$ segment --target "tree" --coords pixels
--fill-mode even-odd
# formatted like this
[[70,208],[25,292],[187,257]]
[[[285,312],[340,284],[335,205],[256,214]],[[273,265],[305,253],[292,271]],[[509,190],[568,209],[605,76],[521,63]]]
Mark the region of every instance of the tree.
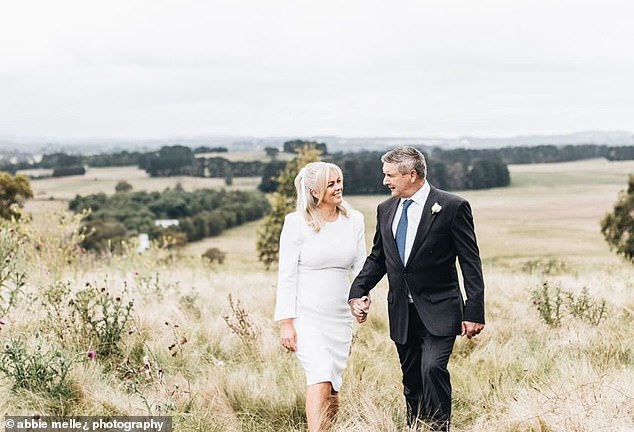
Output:
[[118,193],[125,193],[129,192],[134,188],[131,184],[124,180],[120,180],[116,185],[115,188],[115,192]]
[[323,155],[328,154],[327,147],[325,143],[320,143],[315,141],[299,140],[293,140],[283,143],[283,151],[287,153],[296,153],[307,147],[315,149]]
[[76,176],[77,175],[85,175],[86,171],[84,165],[74,165],[70,166],[66,166],[55,168],[52,173],[52,177]]
[[110,220],[99,220],[88,221],[84,224],[84,228],[86,235],[80,245],[86,249],[104,252],[111,252],[120,248],[123,241],[125,241],[127,233],[125,226],[121,222]]
[[20,217],[20,213],[16,210],[15,206],[22,207],[24,200],[33,197],[32,189],[27,177],[20,174],[13,176],[4,172],[0,172],[0,218],[9,219],[13,217],[18,218]]
[[233,184],[233,170],[229,166],[225,172],[225,178],[224,176],[225,185],[227,186],[232,186]]
[[172,146],[163,146],[157,153],[150,156],[149,160],[142,162],[144,169],[153,177],[162,176],[185,175],[190,174],[194,169],[194,154],[190,148],[182,145],[176,145]]
[[277,192],[272,193],[271,202],[271,211],[266,217],[262,228],[257,235],[257,242],[256,246],[259,254],[259,260],[264,263],[267,270],[278,260],[279,250],[279,240],[286,214],[293,212],[296,207],[296,190],[294,184],[294,180],[301,168],[310,162],[319,161],[319,151],[308,146],[301,149],[298,154],[298,157],[288,162],[285,168],[277,179],[278,185]]
[[261,182],[258,186],[258,189],[263,192],[267,193],[276,191],[278,186],[278,179],[283,169],[285,168],[286,164],[284,161],[275,160],[270,162],[264,166]]
[[267,156],[273,161],[276,159],[279,153],[279,149],[274,147],[265,147],[265,151]]
[[81,156],[68,155],[64,153],[55,153],[53,154],[43,155],[41,160],[39,166],[43,168],[52,168],[73,167],[83,165],[83,161]]
[[611,250],[615,250],[617,254],[622,256],[634,264],[634,174],[630,174],[629,179],[627,192],[620,191],[619,198],[614,207],[614,211],[605,215],[601,222],[601,230]]
[[214,247],[206,250],[202,255],[202,257],[209,261],[211,263],[217,262],[219,264],[223,264],[224,261],[226,257],[226,253],[220,250],[219,248]]
[[510,183],[510,175],[508,169],[504,163],[500,161],[489,159],[481,159],[479,160],[475,160],[466,175],[467,181],[466,188],[471,189],[483,189],[497,187],[508,186]]

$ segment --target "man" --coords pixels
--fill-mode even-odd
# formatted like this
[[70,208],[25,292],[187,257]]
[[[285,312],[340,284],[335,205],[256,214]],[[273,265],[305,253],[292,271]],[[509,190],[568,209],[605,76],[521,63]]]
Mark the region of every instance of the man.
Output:
[[[391,190],[391,197],[378,205],[376,231],[371,252],[359,274],[352,283],[349,296],[351,311],[359,322],[365,322],[369,308],[368,292],[387,274],[389,286],[387,301],[391,339],[395,342],[402,370],[408,425],[415,428],[418,419],[435,430],[448,430],[451,411],[451,385],[447,366],[457,334],[472,338],[484,329],[484,282],[470,205],[465,199],[435,188],[426,181],[426,163],[423,154],[413,147],[399,147],[382,156],[384,178],[383,183]],[[460,265],[466,297],[462,297],[456,266],[456,257]]]

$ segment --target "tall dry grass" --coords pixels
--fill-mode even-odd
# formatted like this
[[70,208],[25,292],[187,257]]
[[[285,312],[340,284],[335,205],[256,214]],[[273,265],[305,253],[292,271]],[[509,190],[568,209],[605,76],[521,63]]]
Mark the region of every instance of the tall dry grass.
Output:
[[[257,262],[254,242],[258,223],[245,225],[180,251],[156,248],[139,256],[133,243],[124,256],[95,257],[76,250],[78,220],[61,213],[36,216],[35,222],[1,226],[22,233],[21,257],[27,278],[16,305],[4,316],[0,334],[2,345],[15,338],[23,341],[35,354],[56,348],[73,360],[70,377],[73,398],[60,404],[49,392],[17,388],[11,376],[0,376],[0,410],[8,414],[123,415],[159,414],[172,416],[177,431],[305,431],[303,371],[294,357],[280,348],[276,324],[271,319],[274,306],[276,276]],[[458,339],[450,364],[454,395],[454,431],[634,431],[634,345],[632,340],[634,301],[634,267],[611,254],[601,237],[597,221],[610,209],[634,164],[597,162],[512,167],[513,184],[511,188],[463,193],[472,202],[485,270],[488,322],[484,332],[473,340]],[[334,431],[405,431],[404,406],[396,351],[388,336],[385,295],[387,287],[383,280],[373,293],[374,302],[368,323],[357,327],[341,394],[341,408]],[[95,350],[94,340],[64,322],[70,310],[66,301],[89,284],[134,302],[133,317],[122,336],[122,355],[91,360],[86,354]],[[605,300],[608,312],[597,326],[573,314],[563,301],[559,327],[546,324],[534,303],[534,292],[547,284],[579,298],[585,291],[592,301]],[[384,197],[349,197],[350,203],[366,215],[368,244],[373,234],[375,205]],[[56,283],[68,287],[70,293],[60,299],[61,319],[51,320],[51,304],[41,301]],[[224,265],[206,265],[198,256],[212,244],[228,253]]]

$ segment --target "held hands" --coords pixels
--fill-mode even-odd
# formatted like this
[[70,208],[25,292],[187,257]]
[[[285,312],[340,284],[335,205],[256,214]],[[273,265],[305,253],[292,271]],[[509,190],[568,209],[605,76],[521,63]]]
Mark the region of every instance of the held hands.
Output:
[[292,319],[286,319],[281,321],[280,320],[281,334],[281,341],[282,345],[287,351],[291,352],[295,352],[297,348],[296,342],[297,340],[297,336],[296,331],[294,327]]
[[479,334],[484,328],[484,324],[466,321],[462,321],[462,330],[461,337],[466,335],[468,339],[470,339],[475,336]]
[[370,298],[368,296],[364,296],[360,298],[350,299],[349,303],[352,315],[355,317],[358,323],[362,323],[366,321],[370,306],[371,302]]

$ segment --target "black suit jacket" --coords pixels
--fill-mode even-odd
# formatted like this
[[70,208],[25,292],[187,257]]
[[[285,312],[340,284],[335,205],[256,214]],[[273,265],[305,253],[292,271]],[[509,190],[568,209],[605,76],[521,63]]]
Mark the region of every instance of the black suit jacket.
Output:
[[[401,345],[406,342],[409,316],[408,295],[409,291],[422,321],[431,334],[438,336],[450,336],[461,334],[461,322],[465,320],[484,324],[484,285],[481,262],[475,234],[471,207],[464,198],[432,187],[424,207],[411,252],[405,265],[401,262],[392,230],[392,224],[400,199],[392,197],[378,205],[377,212],[377,226],[370,255],[366,259],[364,266],[351,285],[349,298],[359,298],[368,294],[387,272],[389,287],[387,302],[390,326],[390,338]],[[459,286],[456,258],[460,264],[467,300],[463,299]],[[432,208],[436,203],[441,207],[440,211],[432,213]]]

